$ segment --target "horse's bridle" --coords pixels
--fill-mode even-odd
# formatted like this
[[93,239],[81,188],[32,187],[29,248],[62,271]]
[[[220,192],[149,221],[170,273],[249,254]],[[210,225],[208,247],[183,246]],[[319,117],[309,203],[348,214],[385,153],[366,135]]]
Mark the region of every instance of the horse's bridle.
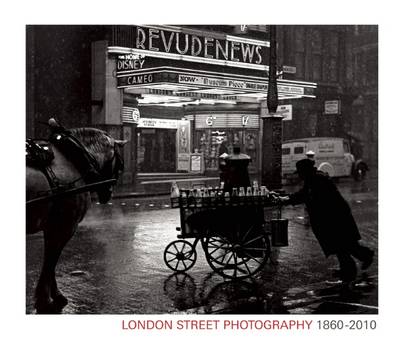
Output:
[[124,162],[120,153],[118,144],[116,142],[114,145],[114,154],[111,160],[109,160],[99,172],[102,177],[106,179],[113,179],[117,180],[119,176],[119,174],[123,171],[124,167]]

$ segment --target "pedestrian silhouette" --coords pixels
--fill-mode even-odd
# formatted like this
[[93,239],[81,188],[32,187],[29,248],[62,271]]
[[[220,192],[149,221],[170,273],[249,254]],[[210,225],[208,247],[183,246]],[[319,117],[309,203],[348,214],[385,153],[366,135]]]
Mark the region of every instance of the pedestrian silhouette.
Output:
[[350,207],[333,182],[326,174],[317,170],[314,166],[315,162],[307,158],[296,162],[297,173],[304,182],[304,186],[298,191],[282,199],[285,203],[294,205],[302,203],[306,204],[312,230],[318,241],[326,257],[333,254],[337,256],[340,267],[339,275],[341,280],[345,283],[349,283],[355,279],[357,274],[357,267],[353,257],[361,261],[361,269],[365,270],[371,265],[374,255],[374,251],[366,247],[359,244],[361,237],[356,223],[353,217]]

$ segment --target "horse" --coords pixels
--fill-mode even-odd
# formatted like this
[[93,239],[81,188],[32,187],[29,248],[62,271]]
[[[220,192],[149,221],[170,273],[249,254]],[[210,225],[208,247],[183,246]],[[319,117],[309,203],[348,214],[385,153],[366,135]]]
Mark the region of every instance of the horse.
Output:
[[[90,190],[78,189],[87,185],[87,173],[77,166],[71,156],[60,150],[58,146],[53,143],[49,143],[49,147],[55,155],[50,165],[53,178],[60,184],[66,186],[70,189],[77,189],[78,193],[52,198],[52,193],[48,198],[41,198],[44,192],[52,192],[54,188],[43,170],[26,165],[26,231],[28,235],[42,231],[44,239],[44,251],[40,276],[35,289],[35,308],[37,313],[59,313],[68,303],[67,299],[58,288],[55,276],[57,262],[65,246],[75,233],[79,224],[83,219],[90,206],[91,200]],[[69,130],[69,134],[80,143],[87,152],[89,156],[93,158],[97,167],[98,179],[103,180],[117,179],[123,168],[123,161],[119,150],[128,141],[116,140],[104,131],[93,128],[78,128]],[[104,204],[108,202],[112,195],[112,184],[98,184],[96,191],[100,203]],[[35,203],[28,203],[35,199],[39,200]],[[56,122],[49,121],[50,126]]]

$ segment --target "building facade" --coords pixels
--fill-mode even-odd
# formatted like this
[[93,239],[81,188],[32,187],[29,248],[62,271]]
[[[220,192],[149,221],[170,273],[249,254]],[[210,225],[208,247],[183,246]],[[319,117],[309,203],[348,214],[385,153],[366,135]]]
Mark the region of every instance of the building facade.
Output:
[[[269,44],[268,27],[264,25],[178,26],[27,26],[27,137],[45,137],[47,129],[42,123],[53,115],[67,127],[92,126],[104,129],[117,138],[129,139],[129,143],[124,150],[126,169],[123,178],[123,184],[132,184],[139,175],[179,173],[218,174],[218,156],[224,151],[231,152],[234,145],[240,145],[243,151],[252,157],[250,172],[257,174],[260,170],[262,149],[262,116],[267,115],[266,96],[268,85],[268,70]],[[373,143],[362,148],[368,162],[377,164],[377,27],[337,26],[277,26],[278,55],[278,79],[279,111],[283,116],[283,139],[317,136],[351,136],[355,140]]]

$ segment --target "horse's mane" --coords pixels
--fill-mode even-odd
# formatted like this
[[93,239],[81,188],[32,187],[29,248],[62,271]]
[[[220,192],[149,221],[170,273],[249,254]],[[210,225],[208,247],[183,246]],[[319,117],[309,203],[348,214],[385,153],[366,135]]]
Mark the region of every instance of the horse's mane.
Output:
[[100,165],[102,165],[106,159],[105,154],[109,152],[112,147],[111,137],[104,131],[99,129],[93,128],[76,128],[70,130],[72,135],[76,137],[86,148],[86,149],[96,157]]

